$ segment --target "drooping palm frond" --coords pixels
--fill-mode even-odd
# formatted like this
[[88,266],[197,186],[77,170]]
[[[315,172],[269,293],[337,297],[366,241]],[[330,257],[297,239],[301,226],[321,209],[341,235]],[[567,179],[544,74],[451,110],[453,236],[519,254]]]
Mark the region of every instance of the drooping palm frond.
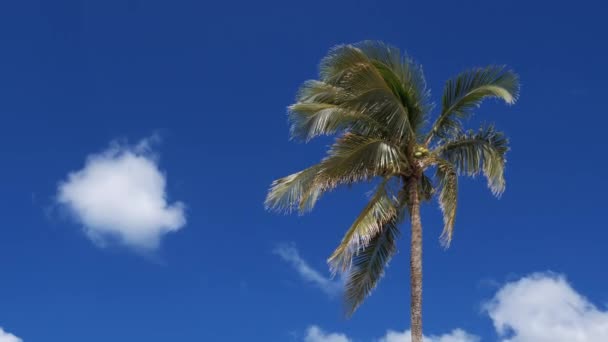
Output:
[[432,107],[430,100],[430,93],[427,89],[426,82],[422,68],[406,55],[401,53],[399,49],[378,41],[365,41],[354,45],[364,52],[373,62],[385,81],[407,109],[409,121],[414,132],[418,132],[424,122],[429,111]]
[[489,66],[484,68],[479,68],[467,71],[460,74],[446,83],[442,100],[442,110],[439,116],[433,125],[425,140],[426,144],[430,142],[432,138],[436,136],[443,137],[445,133],[455,129],[460,129],[461,125],[460,120],[466,118],[471,115],[473,109],[477,108],[485,98],[498,98],[503,100],[508,104],[513,104],[517,100],[519,89],[519,80],[517,75],[511,71],[499,66]]
[[439,193],[438,199],[440,208],[443,214],[444,227],[440,239],[442,243],[447,248],[452,240],[457,205],[458,183],[457,172],[453,164],[443,159],[438,159],[436,166],[436,174],[435,176],[438,181]]
[[315,184],[315,180],[318,174],[323,168],[318,164],[285,177],[273,181],[270,188],[265,201],[265,209],[270,210],[288,213],[298,209],[301,213],[313,207],[317,199],[323,191],[321,187]]
[[488,186],[494,195],[498,196],[504,191],[505,187],[504,171],[506,160],[506,153],[508,150],[508,141],[503,133],[495,130],[493,126],[479,128],[477,132],[470,130],[452,137],[443,144],[437,148],[436,152],[444,159],[454,164],[458,172],[471,176],[473,176],[483,173],[488,182]]
[[296,209],[301,213],[311,210],[321,195],[325,192],[333,189],[342,184],[350,184],[360,181],[369,180],[377,176],[384,176],[396,174],[403,172],[408,168],[407,161],[397,147],[391,145],[380,138],[368,137],[350,133],[346,133],[335,142],[329,150],[326,157],[318,164],[301,171],[274,181],[271,186],[265,202],[266,209],[282,212],[291,212]]
[[377,235],[384,225],[388,222],[396,219],[398,209],[396,199],[391,194],[387,186],[391,179],[387,177],[378,185],[372,197],[354,222],[344,236],[339,245],[329,258],[328,263],[333,274],[347,271],[350,267],[354,255],[367,246],[372,238]]
[[291,123],[291,137],[297,139],[308,141],[315,137],[323,135],[332,135],[344,130],[350,130],[361,135],[386,136],[387,132],[383,125],[378,122],[371,117],[335,104],[315,102],[299,102],[289,107],[289,120]]
[[355,255],[349,272],[347,278],[345,293],[345,307],[347,315],[352,315],[357,308],[376,286],[378,282],[384,273],[387,265],[396,250],[396,239],[399,234],[398,223],[400,222],[391,220],[383,225],[380,230],[369,242],[365,248]]
[[342,45],[338,45],[330,49],[328,53],[321,61],[319,68],[319,76],[320,80],[331,84],[335,84],[334,80],[341,75],[353,67],[370,64],[369,58],[359,49],[352,44],[344,44]]
[[320,75],[321,81],[343,91],[335,96],[340,99],[340,106],[364,114],[374,117],[376,121],[384,123],[394,139],[401,140],[413,137],[428,110],[427,102],[428,98],[421,69],[408,59],[401,57],[397,49],[383,44],[375,44],[368,41],[353,45],[342,45],[332,49],[328,55],[322,60]]
[[373,137],[363,136],[352,133],[346,133],[336,141],[328,151],[328,155],[320,164],[323,171],[319,173],[318,180],[324,187],[333,188],[340,184],[347,184],[370,179],[377,176],[385,176],[397,174],[405,172],[408,168],[407,160],[399,149],[382,139]]
[[336,105],[354,97],[354,94],[346,92],[345,90],[337,86],[318,80],[307,80],[303,84],[299,89],[296,98],[296,103],[313,103],[336,104]]

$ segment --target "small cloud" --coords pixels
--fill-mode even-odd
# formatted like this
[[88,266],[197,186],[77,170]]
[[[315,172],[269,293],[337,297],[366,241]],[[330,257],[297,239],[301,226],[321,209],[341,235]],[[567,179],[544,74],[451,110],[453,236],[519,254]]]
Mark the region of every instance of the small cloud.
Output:
[[339,294],[343,291],[343,285],[344,283],[342,279],[336,280],[332,279],[331,277],[325,276],[320,272],[312,268],[304,259],[300,257],[299,253],[294,244],[287,244],[283,243],[276,247],[272,252],[277,255],[292,266],[304,280],[316,286],[329,296],[333,297]]
[[[470,334],[461,329],[454,329],[451,333],[440,335],[423,336],[423,342],[476,342],[480,341],[479,337]],[[389,330],[385,336],[381,338],[378,342],[411,342],[411,331],[407,330],[403,332],[398,332]]]
[[103,152],[89,155],[82,169],[68,174],[67,179],[59,184],[57,194],[57,202],[68,210],[78,222],[82,224],[85,233],[97,245],[104,246],[113,241],[138,250],[149,251],[156,249],[165,234],[177,231],[185,225],[186,221],[183,202],[167,203],[166,178],[158,166],[157,157],[153,152],[152,146],[159,138],[155,136],[143,140],[134,146],[114,142]]
[[22,342],[23,340],[12,334],[7,332],[1,327],[0,328],[0,342]]
[[[307,334],[303,342],[350,342],[354,340],[341,333],[327,333],[314,324],[307,329]],[[470,334],[461,329],[455,329],[450,333],[441,335],[423,336],[423,342],[479,342],[481,338]],[[411,342],[411,334],[410,330],[400,332],[389,330],[386,335],[375,341],[380,342]]]
[[608,311],[599,309],[587,299],[573,289],[564,276],[547,273],[536,273],[507,284],[502,287],[491,301],[485,305],[485,310],[493,321],[496,330],[503,342],[589,342],[608,341]]
[[322,330],[317,326],[313,325],[307,329],[307,333],[304,339],[304,342],[351,342],[352,340],[348,338],[344,334],[332,333],[327,333]]

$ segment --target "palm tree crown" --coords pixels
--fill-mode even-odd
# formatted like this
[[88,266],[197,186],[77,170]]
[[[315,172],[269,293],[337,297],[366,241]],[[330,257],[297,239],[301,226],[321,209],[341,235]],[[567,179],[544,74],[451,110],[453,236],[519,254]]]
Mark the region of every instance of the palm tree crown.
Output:
[[285,212],[298,211],[302,213],[311,210],[322,194],[339,186],[378,179],[378,183],[368,203],[350,227],[328,261],[333,272],[348,272],[345,295],[347,313],[351,315],[375,287],[396,248],[395,244],[401,222],[408,217],[414,219],[412,210],[418,210],[419,203],[437,197],[445,223],[441,237],[442,243],[448,246],[452,238],[457,204],[458,175],[484,175],[493,194],[500,195],[505,189],[504,169],[508,140],[492,126],[483,126],[476,131],[462,129],[462,123],[485,98],[499,98],[512,105],[518,97],[518,76],[503,67],[491,66],[469,70],[446,82],[439,113],[431,125],[428,117],[433,109],[421,67],[392,47],[379,42],[366,41],[358,44],[335,46],[321,62],[319,79],[305,82],[297,95],[296,103],[288,107],[292,138],[306,141],[322,135],[337,135],[336,141],[318,164],[273,182],[265,203],[267,209]]

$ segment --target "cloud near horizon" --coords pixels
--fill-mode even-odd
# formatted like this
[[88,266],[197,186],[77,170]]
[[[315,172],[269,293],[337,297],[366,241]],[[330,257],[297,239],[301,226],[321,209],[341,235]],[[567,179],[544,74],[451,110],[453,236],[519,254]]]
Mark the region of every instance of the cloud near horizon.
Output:
[[[435,336],[436,335],[427,336],[423,336],[423,342],[479,342],[480,340],[479,336],[472,335],[468,333],[461,329],[455,329],[451,332],[446,334]],[[411,331],[407,330],[403,332],[400,332],[389,330],[384,337],[378,340],[378,342],[411,342]]]
[[[484,311],[491,319],[501,342],[591,342],[608,341],[608,310],[600,309],[579,293],[567,282],[565,276],[551,273],[535,273],[503,285],[491,300],[484,304]],[[308,328],[304,342],[353,342],[351,338],[341,333],[326,333],[317,326],[313,325]],[[424,342],[482,342],[480,338],[461,329],[454,329],[451,333],[424,337]],[[390,330],[376,342],[411,342],[410,331],[397,332]]]
[[23,340],[12,334],[2,329],[4,328],[0,327],[0,342],[23,342]]
[[333,333],[327,333],[315,325],[308,327],[306,335],[303,342],[350,342],[352,341],[343,334]]
[[[354,342],[354,340],[341,333],[330,333],[323,330],[316,325],[312,325],[307,330],[304,342]],[[480,341],[479,337],[467,333],[460,329],[454,329],[451,333],[438,336],[423,336],[423,342],[478,342]],[[374,341],[379,342],[411,342],[410,331],[398,332],[390,330],[383,337]]]
[[133,146],[113,142],[108,149],[100,153],[89,155],[82,169],[68,174],[67,179],[59,184],[57,194],[57,202],[71,212],[75,220],[83,225],[84,232],[96,244],[103,247],[111,242],[116,242],[125,246],[140,250],[149,251],[156,249],[165,234],[178,231],[187,223],[182,202],[167,203],[166,177],[158,166],[156,156],[151,149],[151,139],[145,139]]
[[320,272],[311,267],[299,254],[298,250],[293,243],[281,243],[272,251],[282,259],[290,264],[305,281],[312,284],[321,290],[330,297],[334,297],[342,293],[344,283],[342,278],[337,279],[333,279],[329,276],[325,276]]
[[535,273],[514,282],[509,283],[500,289],[492,300],[485,305],[485,310],[492,320],[495,328],[501,338],[501,342],[591,342],[608,341],[608,309],[599,309],[587,299],[573,289],[564,276],[548,273]]

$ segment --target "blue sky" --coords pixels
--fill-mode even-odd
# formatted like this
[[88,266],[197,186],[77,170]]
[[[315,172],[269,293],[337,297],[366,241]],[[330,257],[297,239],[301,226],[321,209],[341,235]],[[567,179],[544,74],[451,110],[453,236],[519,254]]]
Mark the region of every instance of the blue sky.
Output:
[[[349,321],[342,318],[338,280],[329,279],[325,260],[366,200],[366,185],[338,191],[323,198],[313,213],[300,217],[265,213],[262,202],[270,182],[320,160],[329,138],[306,144],[289,142],[286,110],[301,82],[316,77],[317,63],[332,45],[377,38],[405,50],[423,65],[434,98],[438,100],[445,80],[468,67],[504,63],[520,74],[522,85],[520,101],[512,108],[491,101],[483,105],[473,123],[493,122],[510,136],[512,149],[508,156],[507,190],[499,201],[493,198],[481,179],[462,181],[455,237],[450,250],[440,248],[441,217],[435,205],[422,209],[425,240],[424,328],[430,342],[511,341],[599,341],[608,332],[608,277],[601,266],[606,259],[605,205],[606,97],[608,76],[605,14],[608,6],[599,1],[559,2],[502,1],[256,1],[32,1],[26,0],[0,3],[0,125],[2,226],[0,236],[0,341],[334,341],[403,341],[409,320],[407,225],[399,249],[378,289]],[[145,205],[132,209],[131,191],[107,198],[108,207],[97,207],[97,195],[109,189],[96,183],[107,171],[125,184],[140,184]],[[528,323],[536,322],[547,333],[540,337]],[[146,175],[129,178],[134,167]]]

